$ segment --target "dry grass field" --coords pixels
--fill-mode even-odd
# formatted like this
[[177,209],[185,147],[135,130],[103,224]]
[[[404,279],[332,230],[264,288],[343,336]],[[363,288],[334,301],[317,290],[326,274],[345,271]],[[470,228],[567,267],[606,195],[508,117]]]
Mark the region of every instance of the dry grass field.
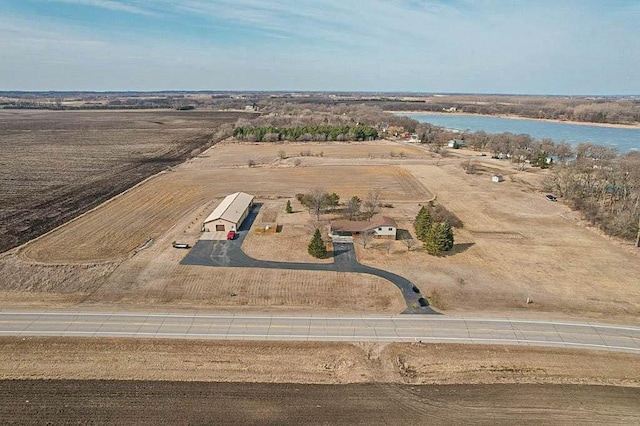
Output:
[[[380,188],[385,199],[405,201],[414,199],[425,200],[431,197],[429,191],[415,180],[409,172],[397,166],[368,165],[364,166],[323,166],[280,168],[263,167],[219,168],[212,161],[219,149],[215,146],[203,156],[192,160],[173,171],[162,174],[150,181],[112,200],[99,209],[64,226],[26,246],[21,253],[24,258],[34,261],[48,263],[74,263],[102,262],[124,258],[151,239],[158,239],[184,217],[192,217],[192,223],[198,230],[200,222],[206,215],[197,215],[197,211],[207,204],[212,211],[216,204],[209,201],[222,199],[227,194],[238,191],[242,191],[256,195],[257,199],[290,198],[299,192],[307,192],[320,185],[330,192],[336,192],[346,198],[356,194],[362,197],[373,188]],[[238,151],[251,149],[250,144],[234,148]]]
[[[30,295],[35,292],[51,295],[60,303],[96,306],[106,302],[111,306],[170,306],[176,309],[184,308],[262,310],[296,309],[302,312],[316,309],[332,312],[401,312],[405,306],[399,291],[391,284],[377,277],[329,272],[217,269],[180,266],[179,261],[185,253],[171,248],[171,242],[177,240],[195,244],[200,234],[200,223],[226,194],[240,190],[252,193],[265,202],[265,214],[271,209],[284,210],[285,199],[320,186],[348,197],[358,194],[362,197],[373,188],[380,188],[394,200],[427,199],[432,195],[406,171],[397,166],[373,164],[363,166],[341,165],[290,167],[269,166],[221,168],[217,163],[217,152],[235,151],[241,157],[254,148],[250,145],[221,144],[182,165],[162,174],[108,202],[99,208],[28,244],[16,253],[7,253],[0,265],[0,279],[4,281],[2,293],[6,300],[31,306],[40,304],[38,298]],[[309,216],[298,204],[295,214],[283,216],[283,232],[269,235],[249,235],[246,245],[249,255],[285,260],[312,261],[306,251],[309,237],[306,229]],[[348,155],[348,143],[334,151],[336,156]],[[361,144],[355,144],[362,152],[377,148],[374,142],[368,148]],[[327,155],[324,159],[331,161],[337,159]],[[325,144],[329,153],[333,144]]]
[[[406,169],[433,191],[439,202],[458,215],[465,226],[456,232],[456,245],[453,252],[442,258],[431,257],[418,250],[407,253],[407,248],[398,242],[389,255],[384,247],[367,249],[357,248],[360,262],[394,271],[412,280],[431,297],[432,303],[448,312],[483,314],[592,317],[600,320],[638,323],[640,316],[640,252],[629,244],[609,239],[582,223],[577,215],[561,204],[547,201],[538,189],[545,173],[539,170],[517,171],[507,163],[497,160],[485,159],[484,173],[470,175],[463,172],[461,167],[466,154],[446,158],[438,165],[406,165]],[[507,180],[498,184],[490,181],[493,170],[502,170]],[[528,305],[524,302],[528,297],[534,302]],[[406,229],[412,229],[410,223],[404,223]],[[412,206],[415,215],[419,206]]]
[[246,142],[230,144],[226,143],[216,151],[215,157],[211,158],[211,164],[221,167],[231,167],[246,166],[249,158],[259,165],[263,164],[289,166],[293,165],[293,159],[297,158],[308,163],[317,160],[324,162],[330,159],[351,160],[358,160],[360,165],[364,159],[378,161],[386,159],[397,159],[412,160],[428,158],[428,154],[414,146],[399,145],[393,142],[382,140],[374,143],[366,142],[335,142],[330,144],[319,142],[281,143],[250,143]]
[[[299,166],[278,158],[278,150],[298,152],[301,144],[254,145],[225,142],[123,194],[90,213],[21,248],[17,253],[8,253],[0,263],[0,291],[7,303],[40,304],[37,291],[54,301],[97,306],[105,302],[113,306],[161,306],[178,308],[321,311],[400,312],[404,305],[396,288],[379,278],[325,272],[222,269],[178,265],[185,252],[171,248],[171,241],[197,242],[201,222],[226,194],[237,191],[252,193],[265,205],[260,220],[280,222],[282,233],[248,235],[243,249],[254,258],[288,261],[313,261],[305,251],[310,237],[307,223],[311,217],[295,202],[295,214],[284,214],[284,203],[296,194],[318,187],[340,194],[343,200],[380,187],[384,201],[394,205],[383,212],[397,219],[401,228],[412,230],[411,221],[421,204],[435,196],[437,200],[460,217],[466,226],[456,231],[456,248],[444,258],[434,258],[417,249],[410,252],[400,240],[388,247],[379,243],[367,249],[357,245],[358,258],[364,263],[393,271],[414,281],[435,306],[447,313],[571,318],[580,317],[637,324],[640,317],[639,252],[627,245],[604,237],[586,226],[561,203],[547,202],[539,189],[546,172],[532,169],[518,172],[511,164],[463,151],[450,151],[443,156],[435,156],[417,147],[387,141],[351,144],[313,144],[311,149],[324,152],[322,157],[305,157]],[[469,157],[477,160],[479,173],[466,175],[461,166]],[[370,154],[392,152],[405,152],[402,157],[370,158]],[[492,183],[489,176],[498,171],[507,177],[504,183]],[[251,156],[261,161],[255,168],[244,164]],[[338,288],[349,289],[346,297],[335,297]]]
[[216,130],[222,123],[233,123],[239,118],[247,115],[240,113],[219,113],[199,111],[55,111],[1,110],[0,115],[0,221],[0,253],[43,233],[112,197],[154,173],[181,162],[194,150],[208,143]]
[[[31,379],[182,380],[191,381],[342,384],[351,383],[453,384],[508,383],[580,384],[640,387],[640,359],[637,355],[613,352],[516,346],[403,343],[371,343],[212,341],[162,339],[2,337],[0,341],[0,379]],[[127,353],[126,362],[111,362],[120,358]]]

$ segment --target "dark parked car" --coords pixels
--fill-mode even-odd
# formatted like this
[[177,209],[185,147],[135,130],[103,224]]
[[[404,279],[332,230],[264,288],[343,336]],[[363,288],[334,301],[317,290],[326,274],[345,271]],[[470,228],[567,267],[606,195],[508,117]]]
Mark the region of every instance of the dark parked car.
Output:
[[428,305],[428,303],[426,299],[424,298],[420,298],[418,301],[421,307],[427,307]]
[[546,194],[546,199],[550,201],[555,202],[557,201],[557,199],[554,195],[548,194],[547,196]]

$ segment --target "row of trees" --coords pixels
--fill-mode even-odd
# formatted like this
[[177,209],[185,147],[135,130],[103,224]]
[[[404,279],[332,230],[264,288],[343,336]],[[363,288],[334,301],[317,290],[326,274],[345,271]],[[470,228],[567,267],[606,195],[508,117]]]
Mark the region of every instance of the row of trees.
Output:
[[440,112],[454,107],[459,112],[489,115],[515,115],[528,118],[566,120],[584,122],[630,124],[640,122],[640,104],[637,100],[621,99],[600,99],[544,97],[500,96],[480,96],[466,95],[464,96],[449,96],[445,98],[429,98],[423,102],[402,102],[398,101],[384,102],[376,102],[376,104],[387,110],[420,111]]
[[443,221],[434,220],[428,208],[423,206],[418,213],[414,222],[414,226],[417,238],[423,242],[423,247],[429,254],[438,256],[452,249],[454,244],[454,237],[452,228],[450,224],[447,220]]
[[[353,196],[342,206],[342,210],[350,220],[361,219],[367,220],[374,216],[379,210],[381,206],[381,190],[369,191],[363,200],[357,196]],[[329,193],[321,188],[317,188],[308,193],[302,193],[296,194],[296,199],[312,213],[316,214],[316,220],[320,220],[320,215],[330,209],[336,211],[340,206],[340,198],[338,194],[334,193]]]
[[294,141],[355,141],[374,140],[378,138],[378,131],[373,127],[362,125],[349,126],[313,125],[306,126],[288,127],[262,126],[263,127],[245,127],[239,126],[234,129],[233,136],[237,139],[243,141],[261,142]]

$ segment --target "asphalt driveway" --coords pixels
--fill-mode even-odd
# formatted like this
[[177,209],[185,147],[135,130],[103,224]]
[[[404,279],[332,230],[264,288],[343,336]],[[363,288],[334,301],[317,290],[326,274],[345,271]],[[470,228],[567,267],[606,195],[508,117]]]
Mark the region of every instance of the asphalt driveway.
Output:
[[[186,265],[222,267],[260,268],[277,269],[327,271],[362,273],[374,275],[386,279],[398,287],[404,298],[408,308],[403,313],[424,314],[438,314],[429,307],[426,301],[419,292],[414,291],[414,284],[402,276],[383,270],[360,264],[357,260],[353,243],[334,243],[334,263],[322,264],[295,262],[284,262],[257,260],[248,256],[242,251],[241,246],[259,211],[260,206],[255,206],[243,223],[238,232],[235,240],[199,240],[180,263]],[[425,306],[420,305],[420,298]]]

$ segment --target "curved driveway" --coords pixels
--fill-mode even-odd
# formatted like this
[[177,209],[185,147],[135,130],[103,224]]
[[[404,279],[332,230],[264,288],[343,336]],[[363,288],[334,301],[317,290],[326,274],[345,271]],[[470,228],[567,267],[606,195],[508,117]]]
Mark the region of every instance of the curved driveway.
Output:
[[[249,215],[241,227],[235,240],[201,240],[197,242],[180,264],[187,265],[279,269],[348,272],[369,274],[381,277],[389,281],[399,288],[405,300],[407,308],[403,313],[428,314],[439,314],[428,306],[420,306],[419,300],[423,296],[418,292],[414,291],[414,284],[402,276],[383,270],[360,264],[356,258],[353,243],[334,243],[334,262],[321,264],[312,263],[267,261],[251,258],[242,251],[241,246],[259,210],[259,206],[256,206]],[[422,298],[424,304],[427,300]]]

